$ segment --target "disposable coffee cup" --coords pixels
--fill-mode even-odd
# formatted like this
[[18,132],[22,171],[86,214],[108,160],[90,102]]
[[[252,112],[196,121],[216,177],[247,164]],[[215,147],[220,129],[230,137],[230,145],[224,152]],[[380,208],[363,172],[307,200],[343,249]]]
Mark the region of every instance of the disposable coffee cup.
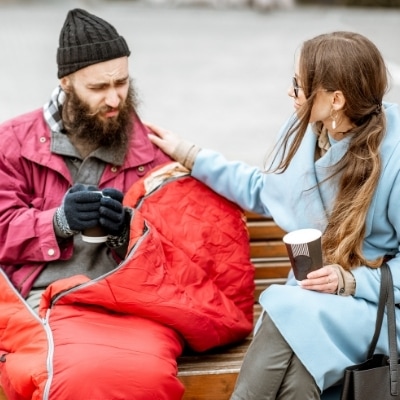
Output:
[[[101,226],[94,226],[96,227],[85,229],[81,234],[83,242],[84,241],[88,243],[102,243],[107,241],[107,235],[106,233]],[[104,196],[102,192],[103,191],[93,191],[93,193],[98,193],[100,194],[104,197],[110,197],[108,196]]]
[[307,278],[307,274],[322,267],[323,266],[321,240],[322,232],[317,229],[300,229],[287,233],[283,238],[289,257],[295,278],[298,283]]
[[99,226],[94,226],[96,227],[85,229],[81,234],[83,242],[84,241],[88,243],[102,243],[107,241],[107,235],[103,229]]

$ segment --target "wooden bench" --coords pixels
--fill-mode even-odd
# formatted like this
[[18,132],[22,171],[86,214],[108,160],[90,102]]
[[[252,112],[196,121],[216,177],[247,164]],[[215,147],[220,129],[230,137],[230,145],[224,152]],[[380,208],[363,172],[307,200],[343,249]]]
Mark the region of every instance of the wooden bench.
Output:
[[[179,369],[178,376],[186,388],[184,400],[228,400],[232,393],[243,358],[251,340],[251,336],[239,344],[201,354],[189,355],[183,355],[178,362]],[[256,321],[260,311],[258,300],[260,293],[272,283],[284,284],[290,268],[290,264],[282,238],[285,233],[271,220],[252,213],[246,213],[250,240],[251,259],[255,267],[255,290],[254,321]]]
[[[212,351],[199,355],[184,355],[179,360],[179,369],[178,376],[186,388],[184,400],[222,400],[229,399],[234,387],[236,380],[244,355],[251,340],[251,335],[241,343],[216,351]],[[257,302],[260,293],[272,283],[284,283],[290,268],[290,264],[285,247],[282,241],[284,233],[273,221],[252,213],[246,213],[250,240],[251,258],[255,268],[255,292],[254,321],[256,321],[260,311],[260,307]],[[0,400],[6,399],[0,387]]]

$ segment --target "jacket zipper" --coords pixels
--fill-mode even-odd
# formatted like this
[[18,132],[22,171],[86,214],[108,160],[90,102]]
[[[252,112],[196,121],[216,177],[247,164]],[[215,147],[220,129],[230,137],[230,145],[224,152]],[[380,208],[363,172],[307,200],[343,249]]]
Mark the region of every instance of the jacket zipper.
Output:
[[43,400],[48,400],[49,398],[50,388],[52,383],[54,372],[53,364],[54,348],[54,341],[50,325],[49,324],[49,319],[51,310],[49,307],[46,312],[46,316],[42,320],[43,326],[45,330],[47,336],[48,344],[48,351],[46,363],[47,370],[48,376],[44,389],[43,396]]

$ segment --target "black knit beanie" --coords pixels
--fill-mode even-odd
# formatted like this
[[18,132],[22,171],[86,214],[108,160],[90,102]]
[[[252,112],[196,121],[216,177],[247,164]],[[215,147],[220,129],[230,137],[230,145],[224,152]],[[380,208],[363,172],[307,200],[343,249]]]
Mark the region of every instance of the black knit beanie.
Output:
[[93,64],[121,57],[130,55],[130,51],[124,38],[120,36],[114,27],[110,24],[97,16],[93,15],[82,9],[74,9],[69,11],[59,37],[59,47],[57,51],[58,78],[61,78],[83,68]]

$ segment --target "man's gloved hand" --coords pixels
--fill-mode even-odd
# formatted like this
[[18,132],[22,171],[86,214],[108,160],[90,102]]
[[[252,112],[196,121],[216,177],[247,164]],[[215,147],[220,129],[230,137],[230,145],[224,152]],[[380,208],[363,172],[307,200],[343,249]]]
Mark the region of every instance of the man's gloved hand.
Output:
[[64,198],[63,203],[57,211],[61,217],[65,217],[68,227],[72,231],[81,231],[88,228],[91,228],[99,224],[100,212],[100,203],[102,195],[95,186],[87,186],[80,184],[76,184],[67,192]]
[[116,236],[121,236],[124,232],[129,220],[127,213],[122,204],[123,198],[123,193],[116,189],[112,188],[106,188],[102,190],[103,196],[100,201],[101,204],[100,209],[100,224],[105,230],[109,235]]

